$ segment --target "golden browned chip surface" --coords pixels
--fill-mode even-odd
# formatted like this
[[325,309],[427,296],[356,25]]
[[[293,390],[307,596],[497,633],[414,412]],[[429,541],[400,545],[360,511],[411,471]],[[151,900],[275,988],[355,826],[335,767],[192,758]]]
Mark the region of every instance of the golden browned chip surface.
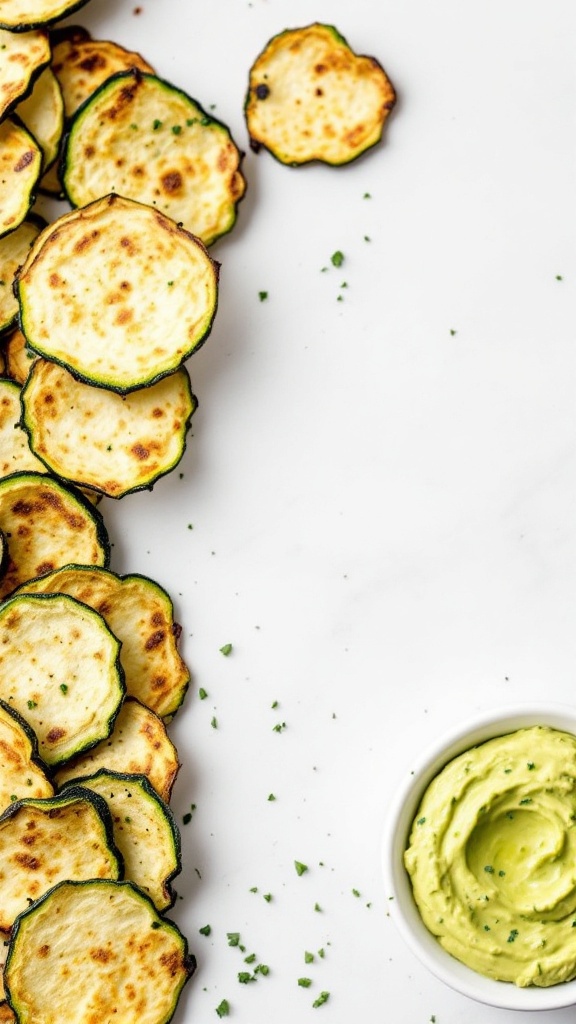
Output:
[[7,569],[0,581],[0,599],[27,580],[39,576],[73,561],[91,565],[108,565],[110,550],[107,532],[101,515],[79,492],[66,487],[48,475],[32,472],[11,474],[0,481],[0,528],[7,542],[9,557]]
[[49,63],[51,54],[47,33],[41,30],[22,33],[16,33],[0,28],[0,117],[4,116],[29,90],[34,79],[43,67]]
[[84,882],[63,882],[19,917],[11,944],[5,971],[5,981],[10,1001],[21,1020],[41,1024],[166,1024],[173,1016],[182,987],[195,969],[195,959],[189,954],[186,941],[175,925],[159,916],[149,898],[129,882],[95,880]]
[[150,488],[157,479],[174,468],[184,453],[188,428],[196,405],[187,370],[183,367],[152,385],[123,395],[78,381],[63,367],[44,359],[38,359],[31,370],[22,395],[24,425],[28,433],[32,449],[56,476],[94,489],[117,499],[132,491]]
[[46,473],[45,465],[30,451],[26,433],[20,425],[21,408],[20,401],[20,387],[16,382],[6,379],[0,379],[0,478],[21,471],[33,471]]
[[208,336],[216,311],[218,287],[218,268],[200,241],[154,208],[111,194],[52,223],[37,239],[18,277],[21,327],[30,346],[38,353],[67,367],[77,378],[124,393],[154,382],[176,369]]
[[[23,385],[27,379],[32,364],[38,357],[28,349],[25,338],[19,328],[16,328],[6,336],[4,343],[5,371],[7,376],[19,385]],[[39,459],[37,468],[41,469]]]
[[102,801],[93,799],[93,792],[71,788],[61,795],[43,799],[17,801],[0,817],[0,927],[5,930],[10,929],[18,915],[59,881],[98,878],[118,879],[121,874],[122,866],[113,842],[111,823],[106,806],[102,807]]
[[67,196],[74,206],[83,206],[112,191],[157,208],[209,245],[232,228],[236,220],[237,206],[245,191],[245,181],[240,170],[242,156],[225,125],[209,115],[186,93],[156,76],[134,71],[116,75],[106,81],[76,114],[70,127],[62,158],[62,179]]
[[43,154],[42,171],[54,163],[58,153],[64,126],[64,113],[62,95],[58,82],[50,67],[46,67],[36,81],[30,95],[18,104],[16,113],[39,144]]
[[18,593],[66,593],[91,606],[104,617],[112,632],[122,642],[120,657],[124,671],[127,692],[163,718],[173,715],[181,705],[190,680],[190,673],[177,648],[178,628],[175,624],[172,603],[168,595],[159,584],[146,577],[138,575],[119,576],[108,569],[77,565],[69,565],[23,585]]
[[162,720],[146,707],[133,699],[127,698],[121,708],[110,737],[85,754],[75,758],[56,773],[56,780],[58,787],[67,781],[92,774],[102,767],[120,772],[145,775],[160,797],[168,803],[179,766],[177,752],[168,735]]
[[34,200],[34,191],[40,175],[42,158],[42,154],[39,146],[23,126],[9,118],[0,124],[0,237],[16,229],[26,217]]
[[82,104],[103,82],[114,74],[134,68],[154,75],[154,69],[140,54],[128,50],[113,41],[95,39],[76,30],[53,45],[51,66],[60,84],[63,96],[66,117],[70,118]]
[[267,148],[281,163],[297,165],[315,160],[337,165],[348,163],[380,140],[383,128],[396,99],[394,88],[378,61],[372,57],[356,55],[334,26],[316,23],[306,27],[285,31],[272,38],[251,68],[245,112],[252,149]]

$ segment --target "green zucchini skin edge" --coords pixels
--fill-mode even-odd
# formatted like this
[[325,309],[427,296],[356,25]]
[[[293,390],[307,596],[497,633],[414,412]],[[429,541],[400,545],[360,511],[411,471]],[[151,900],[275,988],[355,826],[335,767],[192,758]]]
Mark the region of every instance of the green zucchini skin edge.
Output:
[[38,741],[35,733],[29,724],[20,714],[16,709],[9,705],[9,703],[0,698],[0,707],[12,717],[26,735],[31,745],[31,754],[30,761],[36,766],[41,769],[49,780],[51,780],[51,771],[48,765],[42,759],[39,753]]
[[86,775],[69,780],[63,784],[59,792],[64,793],[77,788],[84,792],[88,790],[96,795],[88,786],[82,786],[86,782],[106,775],[120,784],[124,781],[137,783],[158,807],[159,811],[168,822],[171,833],[176,865],[173,871],[161,881],[171,896],[170,907],[174,905],[177,895],[170,883],[182,870],[181,834],[171,807],[164,801],[154,789],[146,776],[139,774],[124,773],[103,767],[91,775]]
[[[81,481],[69,481],[57,475],[48,462],[33,448],[33,435],[34,429],[26,415],[25,400],[27,381],[20,390],[21,419],[20,424],[25,430],[30,448],[34,455],[45,465],[50,475],[67,487],[74,489],[85,486],[94,492],[118,501],[125,496],[145,490],[152,491],[156,482],[173,471],[183,457],[187,446],[187,436],[189,432],[193,415],[197,412],[199,401],[193,391],[189,373],[183,364],[171,371],[159,374],[156,378],[136,388],[119,391],[103,384],[98,384],[93,381],[83,377],[62,361],[50,356],[51,361],[67,370],[75,379],[88,385],[118,393],[127,394],[151,386],[177,370],[184,370],[187,378],[187,389],[191,402],[191,411],[184,424],[181,450],[178,456],[171,465],[159,472],[151,479],[145,483],[139,484],[125,490],[121,494],[111,495],[92,482],[88,483]],[[206,334],[201,342],[194,348],[194,352],[203,343],[207,336]]]
[[[126,696],[125,674],[120,659],[121,642],[116,638],[101,615],[100,617],[108,633],[117,641],[117,648],[115,660],[115,665],[118,675],[118,681],[121,694],[119,702],[107,721],[107,732],[105,737],[98,737],[86,744],[56,761],[51,762],[47,767],[47,771],[49,779],[61,767],[76,756],[86,753],[111,735],[115,722]],[[51,600],[58,599],[64,596],[74,604],[86,609],[92,614],[100,615],[92,607],[69,595],[64,595],[56,593],[39,593],[34,595],[23,593],[10,593],[0,604],[0,608],[2,612],[9,606],[29,597],[33,597],[39,600]]]
[[95,523],[98,544],[103,554],[104,560],[103,567],[108,568],[111,557],[111,544],[102,513],[71,483],[65,482],[53,475],[48,476],[34,471],[19,471],[0,479],[0,496],[3,489],[8,489],[11,482],[17,479],[26,478],[33,481],[37,479],[40,484],[48,479],[66,493],[71,493],[74,499]]
[[20,799],[10,804],[0,815],[0,823],[10,818],[23,806],[36,806],[44,807],[48,810],[71,802],[77,799],[82,799],[86,802],[92,803],[102,821],[107,845],[116,862],[120,878],[123,876],[124,866],[122,855],[114,843],[112,817],[105,800],[97,793],[71,784],[65,792],[58,792],[52,797],[32,799]]
[[[65,127],[58,169],[58,175],[62,183],[63,195],[73,208],[79,208],[69,195],[65,182],[69,144],[76,120],[81,116],[84,110],[96,98],[119,79],[153,79],[180,96],[186,101],[192,103],[197,107],[201,114],[210,124],[216,126],[229,136],[239,153],[239,161],[238,170],[241,171],[245,153],[236,143],[228,126],[222,121],[206,111],[202,105],[191,95],[161,76],[155,75],[135,69],[117,72],[104,81],[80,106],[74,113]],[[234,215],[229,226],[216,237],[209,245],[214,244],[232,230],[236,223],[238,212],[238,207],[244,198],[248,189],[248,183],[245,179],[245,188],[241,197],[233,204]]]
[[88,0],[75,0],[75,2],[69,5],[63,5],[65,9],[61,12],[48,19],[39,21],[31,22],[15,26],[0,21],[0,28],[14,32],[23,32],[50,26],[69,16],[82,7],[85,6]]
[[[257,154],[264,148],[278,163],[285,167],[298,168],[313,164],[318,164],[330,167],[344,167],[358,160],[378,144],[382,140],[384,125],[378,139],[368,145],[360,152],[345,160],[334,163],[316,158],[311,158],[307,160],[288,162],[283,160],[270,148],[258,140],[249,138],[249,144],[251,151]],[[333,24],[321,23],[323,27],[329,30],[337,42],[347,47],[351,52],[355,53],[347,40]],[[293,31],[298,31],[298,27],[293,29],[285,29],[270,38],[252,63],[254,64],[265,51],[273,40],[279,39]],[[248,85],[244,101],[243,109],[245,117],[250,99],[251,91]],[[375,58],[370,58],[383,70],[382,64]],[[312,24],[305,27],[312,27]]]
[[[150,898],[132,882],[126,880],[120,881],[94,879],[96,880],[61,882],[54,886],[17,917],[11,931],[11,942],[5,966],[5,973],[12,959],[14,948],[13,941],[17,935],[23,922],[58,889],[64,885],[77,887],[101,885],[130,888],[142,901],[148,905],[154,916],[154,920],[161,922],[165,920],[175,932],[182,944],[183,956],[187,971],[185,983],[190,979],[196,970],[197,964],[195,956],[190,953],[187,939],[177,925],[171,920],[162,918],[159,914]],[[13,1002],[7,977],[5,977],[5,990],[8,1003],[16,1015],[17,1020],[20,1020],[17,1005]],[[166,1024],[172,1019],[177,1008],[178,999],[176,999],[171,1017],[167,1019]]]

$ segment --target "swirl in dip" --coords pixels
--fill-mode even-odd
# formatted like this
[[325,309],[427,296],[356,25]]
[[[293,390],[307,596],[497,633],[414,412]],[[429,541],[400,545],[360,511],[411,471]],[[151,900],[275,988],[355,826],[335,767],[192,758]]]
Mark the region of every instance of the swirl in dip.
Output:
[[538,725],[495,738],[456,757],[432,780],[424,795],[411,829],[405,860],[416,904],[427,928],[453,956],[481,974],[521,986],[550,986],[576,978],[576,736]]

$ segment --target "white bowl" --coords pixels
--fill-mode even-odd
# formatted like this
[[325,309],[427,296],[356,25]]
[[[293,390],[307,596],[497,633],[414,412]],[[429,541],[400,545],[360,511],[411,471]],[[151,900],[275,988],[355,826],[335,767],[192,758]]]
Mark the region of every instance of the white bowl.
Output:
[[501,708],[483,714],[438,739],[431,747],[417,758],[408,776],[400,787],[386,820],[382,850],[385,888],[391,915],[407,944],[426,967],[438,978],[453,989],[481,1003],[506,1009],[543,1011],[576,1005],[576,980],[544,988],[534,987],[520,988],[510,983],[493,980],[476,972],[451,956],[425,927],[413,898],[410,880],[404,867],[403,858],[412,824],[422,796],[429,783],[447,763],[460,753],[493,737],[534,725],[550,726],[576,735],[576,708],[559,704],[528,704]]

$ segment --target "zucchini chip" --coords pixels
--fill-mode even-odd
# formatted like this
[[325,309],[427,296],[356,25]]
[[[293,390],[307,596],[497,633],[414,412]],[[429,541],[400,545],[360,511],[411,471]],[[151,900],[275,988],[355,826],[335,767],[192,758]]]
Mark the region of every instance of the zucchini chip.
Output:
[[42,72],[35,84],[31,94],[18,105],[16,114],[39,144],[42,152],[42,173],[56,161],[63,133],[64,121],[64,112],[62,96],[58,80],[48,66]]
[[9,1001],[21,1024],[40,1022],[44,1024],[110,1024],[113,1020],[125,1024],[166,1024],[173,1016],[182,988],[196,968],[195,958],[189,954],[186,939],[173,923],[159,916],[149,898],[129,881],[92,880],[84,882],[62,882],[20,915],[16,922],[5,969],[5,983]]
[[17,32],[49,25],[69,15],[86,4],[88,0],[0,0],[0,26],[13,32]]
[[20,387],[16,382],[0,377],[0,478],[19,471],[30,471],[46,472],[44,465],[30,450],[26,434],[20,425],[21,408],[20,403]]
[[104,521],[99,511],[77,490],[67,487],[48,475],[35,472],[19,472],[0,480],[0,529],[7,540],[9,560],[5,575],[0,580],[0,598],[4,597],[22,583],[74,561],[82,564],[107,566],[110,558],[110,546]]
[[[0,48],[2,52],[2,59],[0,63],[0,119],[4,117],[29,91],[35,79],[42,69],[50,63],[51,51],[47,33],[43,31],[35,31],[19,34],[0,28]],[[0,14],[3,5],[0,1]]]
[[40,175],[42,156],[39,146],[24,126],[15,122],[11,118],[0,123],[0,238],[18,227],[27,216],[34,201],[34,191]]
[[152,383],[175,370],[208,336],[216,312],[219,269],[199,240],[152,207],[111,194],[54,222],[39,236],[17,280],[21,314],[21,328],[31,349],[67,367],[78,379],[124,393]]
[[147,708],[132,698],[127,698],[122,705],[111,736],[86,753],[75,758],[56,773],[56,783],[59,787],[69,780],[94,774],[101,768],[131,774],[145,775],[155,790],[164,801],[168,802],[179,767],[177,752],[168,735],[162,720]]
[[0,333],[9,329],[16,321],[19,308],[13,287],[16,273],[24,261],[33,242],[40,232],[46,225],[45,221],[40,217],[30,214],[16,229],[0,238]]
[[0,817],[0,928],[7,931],[21,912],[60,881],[100,878],[118,879],[122,874],[123,866],[121,856],[114,845],[112,822],[107,803],[93,790],[70,787],[66,792],[50,798],[20,800],[10,806]]
[[256,152],[264,146],[282,163],[296,166],[312,161],[320,161],[332,165],[347,164],[381,139],[384,125],[395,103],[395,90],[378,61],[371,57],[356,55],[345,40],[333,26],[315,23],[304,28],[284,31],[271,39],[250,70],[248,91],[245,104],[245,115],[252,148]]
[[[20,329],[16,328],[6,338],[4,344],[5,369],[6,375],[22,387],[28,377],[33,361],[38,358],[27,346],[26,341]],[[38,461],[37,469],[41,472],[45,467]]]
[[176,895],[169,883],[181,870],[180,849],[180,834],[170,807],[157,795],[145,776],[119,773],[101,769],[95,775],[77,780],[79,789],[86,788],[100,795],[106,802],[112,818],[114,844],[122,855],[124,867],[124,878],[133,882],[146,892],[159,911],[164,911],[173,905]]
[[183,701],[190,679],[190,674],[177,649],[177,644],[180,628],[175,624],[173,606],[169,596],[157,582],[139,574],[119,576],[107,569],[80,565],[69,565],[22,585],[17,593],[65,593],[90,606],[102,615],[112,632],[121,642],[120,660],[124,671],[127,694],[134,697],[161,717],[166,718],[175,714]]
[[7,599],[0,607],[0,697],[27,721],[37,736],[40,755],[45,763],[51,766],[60,764],[109,736],[125,692],[122,669],[119,660],[120,643],[97,612],[68,595],[56,594],[23,594]]
[[73,119],[64,148],[61,174],[66,194],[73,206],[82,206],[112,191],[154,207],[181,224],[208,245],[232,229],[237,216],[237,205],[245,191],[245,181],[240,170],[242,156],[225,125],[210,116],[186,93],[156,76],[134,70],[115,75],[104,83],[82,107]]
[[146,73],[155,74],[154,68],[138,53],[129,51],[117,43],[106,40],[92,39],[86,31],[75,27],[58,40],[53,42],[51,67],[60,84],[64,102],[65,115],[68,120],[103,82],[118,72],[136,69]]
[[29,725],[16,711],[3,701],[0,701],[0,808],[2,812],[16,800],[27,798],[44,798],[53,796],[54,790],[38,757],[38,745],[36,737]]
[[114,498],[120,498],[131,492],[152,487],[155,481],[173,469],[183,456],[189,424],[196,405],[187,371],[184,366],[152,385],[123,395],[78,381],[64,367],[44,359],[38,359],[32,368],[22,393],[23,421],[33,451],[54,474],[79,486],[87,486]]

